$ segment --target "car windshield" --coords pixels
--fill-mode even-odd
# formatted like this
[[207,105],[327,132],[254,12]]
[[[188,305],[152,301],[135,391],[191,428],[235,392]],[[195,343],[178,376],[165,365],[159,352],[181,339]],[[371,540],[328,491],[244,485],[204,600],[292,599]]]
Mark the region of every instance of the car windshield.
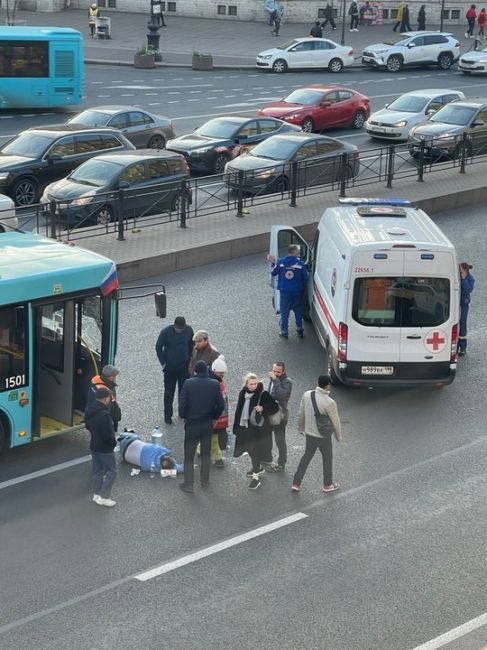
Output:
[[323,97],[323,92],[321,91],[304,88],[302,88],[294,91],[282,100],[288,103],[295,103],[303,105],[313,105],[317,104],[319,100]]
[[238,128],[242,126],[241,121],[237,121],[220,119],[214,119],[209,121],[197,129],[195,130],[195,134],[214,138],[228,139],[233,137]]
[[406,112],[417,113],[423,111],[429,99],[421,96],[413,95],[403,95],[391,103],[387,108],[387,110]]
[[268,158],[274,160],[289,160],[294,154],[297,147],[296,142],[282,138],[276,137],[272,137],[259,144],[250,151],[248,155],[259,157]]
[[69,175],[69,179],[78,183],[99,187],[103,187],[113,181],[123,168],[122,165],[107,161],[93,159],[84,163]]
[[468,125],[475,115],[477,109],[459,105],[447,105],[438,111],[434,116],[430,118],[430,122],[435,122],[461,126]]
[[20,134],[9,143],[6,144],[0,151],[3,155],[16,155],[31,158],[36,158],[41,156],[54,139],[50,136],[39,133],[26,131]]
[[384,44],[387,45],[396,45],[405,46],[409,38],[404,36],[405,35],[397,35],[399,36],[391,37],[385,41],[384,39]]
[[86,110],[81,113],[70,120],[70,123],[81,124],[94,127],[97,126],[105,126],[111,116],[101,112],[93,110]]
[[282,50],[286,50],[295,45],[299,42],[297,39],[293,39],[293,40],[286,42],[285,43],[278,46],[277,45],[277,49]]

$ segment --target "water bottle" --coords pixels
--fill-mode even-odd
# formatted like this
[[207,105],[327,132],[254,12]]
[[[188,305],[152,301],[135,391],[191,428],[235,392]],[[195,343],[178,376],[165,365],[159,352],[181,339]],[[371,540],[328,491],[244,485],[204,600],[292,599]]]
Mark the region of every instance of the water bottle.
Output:
[[155,478],[156,468],[155,463],[153,462],[151,462],[150,467],[150,477],[151,479]]
[[155,426],[151,434],[151,443],[159,446],[162,446],[162,434],[159,426]]

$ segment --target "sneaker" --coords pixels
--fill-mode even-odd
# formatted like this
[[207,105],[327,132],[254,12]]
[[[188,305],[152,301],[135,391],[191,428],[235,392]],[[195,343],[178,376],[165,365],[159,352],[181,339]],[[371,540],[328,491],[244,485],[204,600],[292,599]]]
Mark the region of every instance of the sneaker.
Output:
[[98,499],[95,501],[98,505],[108,507],[112,507],[116,505],[116,501],[115,501],[110,498],[104,498],[98,495]]
[[180,483],[179,486],[180,489],[184,492],[189,494],[193,494],[194,491],[192,486],[188,485],[184,483]]
[[351,29],[348,31],[352,32],[355,30]]
[[458,356],[465,356],[466,354],[466,350],[462,349],[460,350],[458,350]]
[[[252,478],[250,477],[252,477],[254,473],[252,469],[250,469],[250,470],[246,472],[246,477]],[[266,469],[262,466],[261,466],[258,473],[259,476],[265,473]]]
[[279,335],[281,338],[288,339],[288,333],[282,332],[280,332]]
[[469,34],[467,33],[465,33],[465,38],[468,38],[469,36]]
[[299,492],[301,488],[299,483],[294,482],[291,488],[293,492]]
[[254,490],[261,486],[261,482],[259,479],[253,478],[250,483],[248,487],[249,490]]
[[216,468],[223,469],[224,467],[224,463],[223,459],[218,459],[220,460],[216,460],[214,464]]
[[172,424],[172,422],[173,422],[171,417],[165,417],[164,419],[166,424]]
[[339,489],[339,487],[340,487],[338,483],[333,483],[329,485],[324,485],[323,490],[323,492],[328,493],[333,492]]
[[301,330],[297,330],[297,334],[300,339],[304,338],[304,332],[301,328]]
[[97,494],[94,494],[93,497],[93,502],[97,503],[100,498],[101,497]]
[[334,26],[333,31],[336,31],[338,29],[335,27]]

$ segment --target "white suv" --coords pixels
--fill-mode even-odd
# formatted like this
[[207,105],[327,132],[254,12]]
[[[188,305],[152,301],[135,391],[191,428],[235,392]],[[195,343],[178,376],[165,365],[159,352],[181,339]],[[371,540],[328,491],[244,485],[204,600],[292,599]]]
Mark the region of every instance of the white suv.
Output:
[[399,72],[403,66],[421,66],[435,64],[442,70],[448,70],[459,57],[460,53],[460,44],[450,33],[432,32],[405,32],[381,43],[367,46],[362,55],[362,63],[368,66],[385,68],[390,72]]

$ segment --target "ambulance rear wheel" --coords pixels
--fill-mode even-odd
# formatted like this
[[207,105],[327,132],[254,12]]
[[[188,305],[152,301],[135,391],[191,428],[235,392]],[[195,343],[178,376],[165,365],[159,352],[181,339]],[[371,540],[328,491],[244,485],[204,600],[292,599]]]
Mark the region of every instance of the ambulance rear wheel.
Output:
[[329,343],[328,342],[327,349],[327,361],[328,373],[330,377],[332,385],[335,385],[340,383],[340,381],[333,367],[332,357],[332,353],[331,348]]

